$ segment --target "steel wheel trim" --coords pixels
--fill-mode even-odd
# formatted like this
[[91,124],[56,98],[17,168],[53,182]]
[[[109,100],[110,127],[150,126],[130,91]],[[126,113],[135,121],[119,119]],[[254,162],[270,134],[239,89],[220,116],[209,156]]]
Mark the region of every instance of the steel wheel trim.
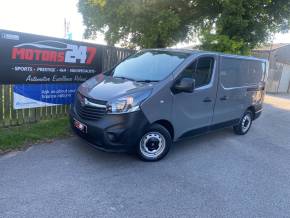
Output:
[[161,133],[157,132],[149,132],[145,134],[140,141],[140,151],[142,155],[148,158],[158,158],[159,155],[162,154],[165,149],[166,145],[166,141],[164,137]]
[[252,119],[250,114],[247,114],[243,117],[242,122],[242,131],[245,133],[249,129],[251,125]]

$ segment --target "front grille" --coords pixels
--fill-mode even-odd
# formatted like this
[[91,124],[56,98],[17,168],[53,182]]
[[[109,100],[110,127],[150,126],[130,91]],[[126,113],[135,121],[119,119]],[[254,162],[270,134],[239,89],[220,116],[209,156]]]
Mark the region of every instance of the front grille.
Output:
[[[78,98],[76,101],[76,111],[81,118],[88,120],[97,120],[104,116],[106,114],[107,110],[106,108],[94,106],[81,104],[80,100]],[[95,100],[91,99],[87,99],[89,102],[94,103],[105,106],[107,102],[103,101]]]

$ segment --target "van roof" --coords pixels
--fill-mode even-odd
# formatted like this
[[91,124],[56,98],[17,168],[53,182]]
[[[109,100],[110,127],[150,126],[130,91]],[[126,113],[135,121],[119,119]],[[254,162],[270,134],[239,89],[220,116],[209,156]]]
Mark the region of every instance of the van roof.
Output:
[[244,56],[240,55],[228,54],[220,52],[205,51],[201,50],[188,49],[184,49],[168,48],[159,48],[155,49],[144,49],[147,50],[166,51],[176,52],[180,52],[190,54],[192,55],[197,54],[213,54],[225,57],[240,59],[247,59],[261,61],[265,62],[269,60],[265,59],[259,58],[252,56]]

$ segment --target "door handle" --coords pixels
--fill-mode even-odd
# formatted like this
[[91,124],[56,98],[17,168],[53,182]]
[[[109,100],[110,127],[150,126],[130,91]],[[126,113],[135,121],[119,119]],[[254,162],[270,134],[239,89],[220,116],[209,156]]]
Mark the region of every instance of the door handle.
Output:
[[230,97],[226,96],[224,96],[219,99],[223,101],[228,99]]
[[205,102],[212,102],[212,100],[208,97],[207,97],[202,101]]

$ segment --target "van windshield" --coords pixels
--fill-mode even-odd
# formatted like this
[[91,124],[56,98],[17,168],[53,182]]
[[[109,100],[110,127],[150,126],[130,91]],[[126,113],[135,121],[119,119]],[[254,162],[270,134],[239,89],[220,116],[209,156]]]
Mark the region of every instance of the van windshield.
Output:
[[137,53],[131,56],[116,66],[112,73],[112,77],[119,77],[132,80],[139,81],[159,81],[165,79],[168,75],[174,71],[176,67],[184,61],[190,54],[186,53],[171,51],[146,50]]

